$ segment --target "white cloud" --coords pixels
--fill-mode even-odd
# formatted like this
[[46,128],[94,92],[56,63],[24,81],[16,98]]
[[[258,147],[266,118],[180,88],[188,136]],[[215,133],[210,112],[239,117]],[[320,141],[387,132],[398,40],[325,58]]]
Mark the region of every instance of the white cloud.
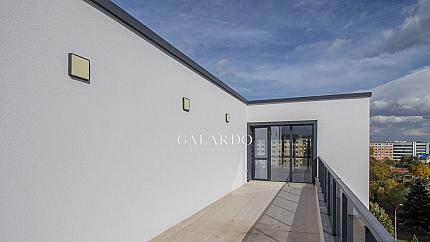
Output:
[[424,120],[423,116],[397,116],[393,115],[389,116],[377,115],[379,116],[372,116],[371,119],[372,123],[381,124],[392,123],[396,123],[415,122],[419,122]]
[[381,100],[376,100],[372,102],[372,104],[373,108],[377,110],[381,110],[388,107],[389,106],[389,102]]
[[373,96],[372,107],[375,114],[383,114],[381,115],[394,114],[398,115],[401,114],[407,115],[420,114],[430,114],[430,66],[425,67],[417,70],[405,76],[377,87],[373,91],[374,95]]
[[[428,128],[413,128],[405,130],[404,130],[400,133],[403,135],[408,136],[428,136],[426,137],[427,139],[429,135],[430,137],[430,132]],[[417,138],[414,140],[418,140],[418,137]]]
[[386,29],[381,32],[383,33],[381,33],[385,40],[386,39],[390,38],[392,37],[394,32],[393,31],[392,29]]
[[384,29],[381,34],[385,37],[370,51],[369,56],[376,56],[385,53],[393,53],[400,52],[406,49],[417,47],[429,44],[430,40],[430,0],[419,0],[417,3],[404,10],[403,13],[408,15],[400,26],[392,29]]
[[230,76],[234,75],[234,71],[232,69],[231,64],[229,60],[225,58],[224,58],[215,62],[212,66],[212,68],[214,72],[214,74],[225,77],[226,76]]
[[426,66],[395,80],[379,86],[373,89],[373,96],[371,100],[371,132],[372,140],[386,140],[390,138],[394,139],[411,140],[430,140],[430,66]]
[[[351,43],[344,43],[344,49],[354,48],[351,50],[345,50],[344,53],[341,47],[332,55],[327,54],[327,50],[331,44],[339,41],[333,40],[298,46],[293,53],[289,54],[290,60],[299,56],[306,59],[304,62],[262,63],[249,63],[254,60],[243,60],[247,63],[242,66],[234,68],[236,79],[244,80],[243,84],[252,89],[254,94],[263,93],[264,90],[259,87],[270,85],[275,88],[276,92],[267,93],[273,96],[282,97],[293,95],[296,93],[305,93],[305,95],[316,95],[326,93],[346,92],[361,89],[369,89],[369,86],[375,86],[388,79],[394,79],[402,73],[403,65],[415,58],[420,58],[426,54],[430,49],[421,50],[413,49],[399,53],[382,55],[373,57],[355,58],[355,52],[363,52],[364,47]],[[391,99],[387,100],[383,99],[374,104],[381,106],[391,104]]]
[[346,44],[351,41],[344,38],[338,38],[334,40],[329,46],[327,50],[330,53],[334,52],[346,45]]

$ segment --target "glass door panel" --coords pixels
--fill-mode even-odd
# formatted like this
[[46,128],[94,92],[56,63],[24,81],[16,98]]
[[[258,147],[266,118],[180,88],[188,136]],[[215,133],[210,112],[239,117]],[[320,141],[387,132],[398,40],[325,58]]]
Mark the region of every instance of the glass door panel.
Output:
[[291,126],[282,126],[281,129],[282,138],[283,146],[283,161],[285,165],[285,166],[288,170],[288,175],[286,179],[286,181],[291,181],[291,176],[292,156],[292,152],[291,133]]
[[298,125],[296,126],[292,126],[291,133],[292,131],[292,145],[293,149],[292,170],[292,182],[312,182],[312,145],[313,139],[312,135],[313,133],[313,129],[312,125]]
[[254,131],[254,155],[253,159],[254,163],[253,176],[254,179],[264,179],[264,180],[268,178],[268,129],[266,128],[255,128]]
[[252,128],[253,140],[253,144],[251,149],[252,155],[252,172],[249,174],[252,175],[252,179],[279,181],[312,183],[312,172],[313,164],[312,160],[313,154],[312,150],[313,138],[313,125],[295,124],[262,126]]
[[271,181],[289,181],[290,167],[289,152],[290,148],[289,137],[289,128],[287,131],[288,126],[272,126],[271,129]]
[[255,163],[254,178],[255,179],[263,179],[263,180],[267,179],[267,160],[264,160],[256,159],[254,165]]

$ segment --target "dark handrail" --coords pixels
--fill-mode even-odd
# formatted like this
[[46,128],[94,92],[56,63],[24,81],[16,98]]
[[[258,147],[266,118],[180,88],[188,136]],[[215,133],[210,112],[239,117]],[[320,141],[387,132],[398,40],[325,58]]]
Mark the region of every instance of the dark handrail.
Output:
[[358,198],[349,188],[342,180],[331,168],[321,157],[318,157],[319,162],[323,164],[335,181],[340,187],[345,195],[350,199],[356,210],[361,216],[363,219],[363,221],[372,234],[378,241],[385,242],[393,242],[394,239],[385,228],[368,209]]

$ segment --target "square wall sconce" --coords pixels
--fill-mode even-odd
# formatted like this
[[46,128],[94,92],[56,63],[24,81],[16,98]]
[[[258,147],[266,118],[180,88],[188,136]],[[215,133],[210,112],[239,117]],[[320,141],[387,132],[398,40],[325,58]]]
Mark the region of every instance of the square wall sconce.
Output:
[[225,122],[228,123],[230,122],[231,116],[229,113],[225,113]]
[[68,53],[68,75],[74,78],[76,78],[89,83],[90,79],[90,60],[81,56],[72,53]]
[[182,100],[182,106],[184,111],[189,112],[190,110],[190,99],[185,97],[183,97]]

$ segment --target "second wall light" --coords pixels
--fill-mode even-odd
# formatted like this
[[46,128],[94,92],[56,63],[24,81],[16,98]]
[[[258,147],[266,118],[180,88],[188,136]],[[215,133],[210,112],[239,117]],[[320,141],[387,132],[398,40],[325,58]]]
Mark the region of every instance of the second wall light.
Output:
[[184,111],[189,112],[190,110],[190,99],[186,97],[183,97],[182,100],[182,106]]

